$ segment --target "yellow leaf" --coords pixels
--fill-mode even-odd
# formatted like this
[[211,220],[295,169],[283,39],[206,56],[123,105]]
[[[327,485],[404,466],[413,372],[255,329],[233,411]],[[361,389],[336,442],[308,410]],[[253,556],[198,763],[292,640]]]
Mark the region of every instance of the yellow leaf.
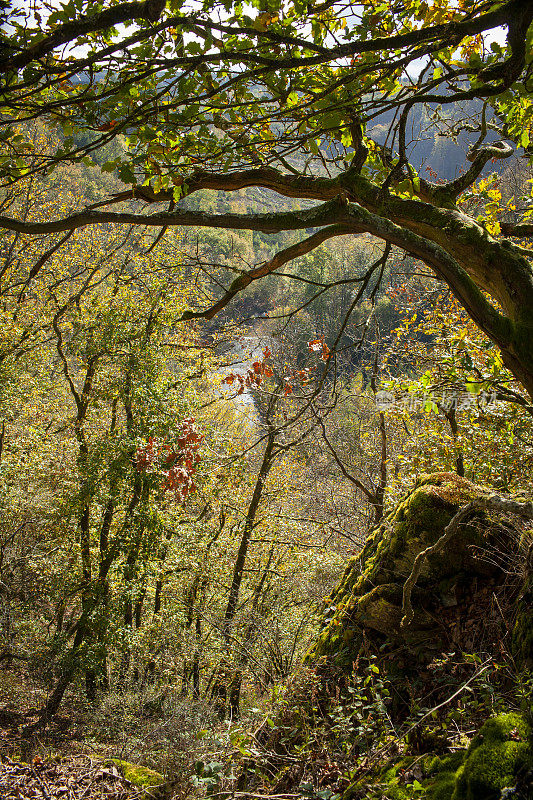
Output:
[[261,12],[256,18],[253,23],[253,27],[257,30],[264,32],[270,25],[278,20],[278,15],[270,12]]

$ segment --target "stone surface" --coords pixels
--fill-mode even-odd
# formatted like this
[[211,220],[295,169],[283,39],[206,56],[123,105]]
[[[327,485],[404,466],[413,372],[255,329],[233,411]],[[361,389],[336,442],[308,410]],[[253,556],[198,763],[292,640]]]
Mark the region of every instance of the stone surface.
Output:
[[143,800],[165,800],[171,796],[173,792],[171,787],[165,780],[163,776],[159,773],[146,767],[137,765],[120,759],[111,759],[111,763],[115,765],[125,780],[136,786],[139,791],[139,797]]
[[517,549],[519,534],[508,520],[503,522],[483,512],[476,512],[441,550],[429,556],[424,562],[412,596],[415,618],[409,628],[401,629],[403,587],[418,553],[437,541],[458,509],[480,495],[484,490],[453,473],[438,473],[421,477],[413,489],[371,534],[362,552],[349,562],[339,585],[325,603],[324,626],[318,640],[307,655],[307,664],[325,656],[340,665],[351,663],[364,637],[374,639],[378,645],[386,640],[395,645],[404,643],[422,657],[450,647],[454,634],[443,623],[442,609],[458,611],[450,617],[455,625],[462,601],[490,582],[497,582],[503,571],[497,559],[490,556],[491,549]]

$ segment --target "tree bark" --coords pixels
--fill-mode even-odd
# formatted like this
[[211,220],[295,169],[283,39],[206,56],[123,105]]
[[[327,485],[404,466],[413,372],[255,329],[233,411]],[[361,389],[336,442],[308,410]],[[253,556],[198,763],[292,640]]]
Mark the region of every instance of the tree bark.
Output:
[[231,633],[236,611],[250,540],[265,484],[275,458],[274,450],[277,432],[271,418],[278,395],[273,395],[270,400],[266,416],[268,431],[267,439],[262,461],[252,497],[247,512],[242,535],[234,567],[227,605],[223,622],[223,635],[227,651],[231,650]]

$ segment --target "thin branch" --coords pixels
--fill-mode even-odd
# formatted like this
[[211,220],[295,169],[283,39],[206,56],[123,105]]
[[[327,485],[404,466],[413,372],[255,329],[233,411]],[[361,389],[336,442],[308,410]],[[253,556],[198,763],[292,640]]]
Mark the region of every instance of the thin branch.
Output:
[[402,605],[403,617],[401,623],[401,628],[406,628],[410,626],[414,618],[414,612],[411,601],[411,595],[422,568],[424,561],[431,555],[441,550],[453,537],[458,531],[463,521],[476,511],[485,510],[492,510],[516,515],[526,519],[533,519],[533,501],[523,503],[506,499],[496,494],[488,496],[484,496],[470,502],[458,510],[444,530],[444,532],[436,542],[419,553],[414,560],[411,572],[404,584]]
[[271,259],[260,266],[246,272],[235,279],[226,293],[214,304],[208,309],[198,312],[185,312],[181,318],[184,320],[199,318],[211,319],[237,295],[253,282],[270,274],[285,264],[313,250],[325,241],[333,237],[346,234],[351,231],[341,225],[334,225],[321,230],[306,239],[291,246],[279,252]]

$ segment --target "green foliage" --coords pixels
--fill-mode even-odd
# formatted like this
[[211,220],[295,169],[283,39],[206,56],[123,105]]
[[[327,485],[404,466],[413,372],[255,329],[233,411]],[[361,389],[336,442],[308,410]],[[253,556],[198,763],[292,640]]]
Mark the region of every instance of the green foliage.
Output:
[[482,796],[490,800],[498,798],[504,788],[514,786],[519,776],[525,774],[533,765],[533,753],[528,739],[530,732],[524,720],[519,714],[511,713],[493,717],[486,722],[470,745],[464,764],[457,773],[456,786],[452,800],[475,800]]
[[[36,242],[20,236],[7,237],[2,288],[1,385],[0,412],[7,428],[2,459],[0,549],[10,554],[15,530],[15,561],[2,562],[2,578],[10,587],[4,648],[29,647],[31,677],[50,691],[67,674],[73,691],[80,692],[83,677],[92,703],[104,698],[108,690],[125,698],[133,687],[176,685],[197,703],[211,704],[210,679],[227,652],[213,620],[224,613],[224,588],[230,580],[242,521],[257,479],[256,451],[243,458],[241,451],[260,422],[250,411],[247,421],[219,389],[218,360],[200,345],[207,332],[177,324],[193,296],[183,239],[170,231],[157,243],[152,235],[102,227]],[[309,587],[318,573],[328,590],[342,560],[336,551],[326,553],[319,528],[294,518],[299,501],[288,499],[287,487],[304,486],[305,465],[289,453],[269,476],[269,495],[259,510],[260,537],[252,543],[234,627],[236,646],[228,660],[244,674],[243,704],[264,705],[270,685],[287,675],[308,640],[315,618]],[[43,216],[63,207],[76,208],[84,175],[76,166],[45,180],[28,179],[23,191],[4,200],[18,211],[39,209]],[[195,467],[197,490],[183,503],[173,490],[172,469],[184,467],[183,425],[194,414],[207,445]],[[34,149],[53,146],[38,125],[32,132]],[[243,668],[241,642],[250,654],[252,668]],[[229,259],[233,253],[229,234],[223,241]],[[126,716],[145,714],[141,705]],[[208,341],[218,348],[217,335]]]
[[204,790],[208,796],[215,794],[220,784],[223,772],[225,766],[223,762],[211,761],[205,764],[202,760],[195,763],[195,774],[192,779],[192,784]]
[[490,485],[502,492],[519,491],[530,470],[531,417],[526,396],[503,363],[501,354],[487,338],[481,335],[456,302],[443,295],[436,310],[429,309],[425,303],[405,309],[401,325],[393,332],[393,340],[383,360],[383,386],[387,391],[384,411],[390,426],[407,425],[413,433],[413,445],[396,455],[398,467],[409,476],[412,470],[431,471],[439,464],[444,469],[456,470],[471,480]]

